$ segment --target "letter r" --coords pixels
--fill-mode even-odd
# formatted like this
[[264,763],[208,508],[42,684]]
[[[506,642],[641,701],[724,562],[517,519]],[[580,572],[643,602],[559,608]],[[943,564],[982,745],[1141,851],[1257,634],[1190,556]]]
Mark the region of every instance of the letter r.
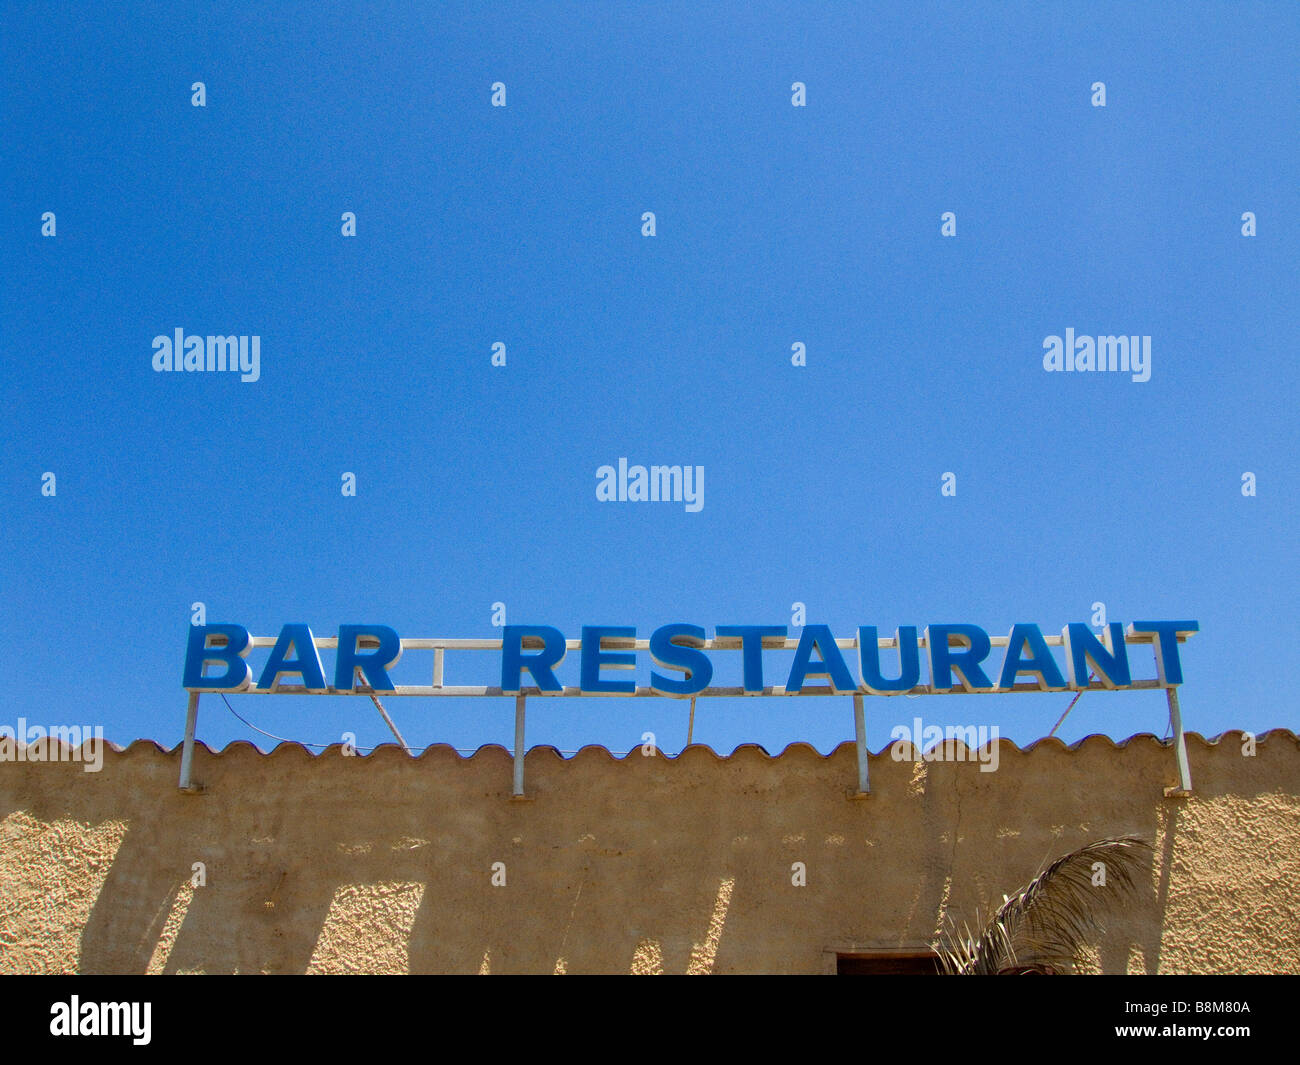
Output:
[[[503,628],[501,689],[505,694],[520,694],[522,672],[527,669],[537,682],[539,689],[546,692],[558,692],[563,690],[552,669],[564,659],[567,647],[563,634],[551,626],[528,626],[508,625]],[[523,654],[525,640],[529,640],[533,648],[540,639],[541,651],[533,656]]]
[[[352,691],[355,687],[355,670],[359,667],[367,684],[376,692],[392,692],[396,690],[386,670],[399,660],[402,652],[400,638],[393,628],[381,625],[355,625],[343,624],[339,630],[335,675],[335,688],[341,691]],[[365,655],[359,652],[358,641],[363,635],[375,638],[379,645],[378,649]]]

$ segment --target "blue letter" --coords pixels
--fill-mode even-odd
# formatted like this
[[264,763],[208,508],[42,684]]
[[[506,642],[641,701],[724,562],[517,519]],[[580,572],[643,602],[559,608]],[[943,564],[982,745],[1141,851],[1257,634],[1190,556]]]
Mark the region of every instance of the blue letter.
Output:
[[[1065,690],[1066,684],[1038,626],[1034,624],[1015,624],[1010,632],[1004,665],[998,687],[1007,691],[1013,690],[1018,673],[1036,674],[1037,686],[1040,690]],[[1032,652],[1028,659],[1023,658],[1021,652],[1026,645]]]
[[[379,625],[341,625],[339,630],[334,687],[341,691],[354,691],[355,669],[359,667],[367,684],[376,692],[392,692],[396,690],[386,670],[400,659],[402,651],[398,634],[390,627]],[[358,653],[357,642],[362,635],[376,639],[380,646],[371,654],[363,655]]]
[[1155,633],[1157,671],[1160,684],[1165,687],[1177,686],[1183,682],[1177,636],[1190,635],[1199,631],[1199,623],[1193,620],[1172,621],[1135,621],[1130,626],[1130,633]]
[[780,637],[783,641],[787,632],[786,626],[716,626],[715,637],[739,637],[741,641],[743,664],[743,689],[747,692],[761,692],[763,688],[762,661],[761,650],[763,637]]
[[676,623],[662,626],[654,631],[649,644],[652,660],[657,665],[686,672],[686,678],[682,680],[666,677],[655,671],[651,672],[651,686],[654,691],[667,695],[693,695],[705,689],[712,678],[713,670],[711,662],[701,649],[705,641],[704,628],[688,624]]
[[871,693],[877,695],[898,695],[909,691],[919,684],[920,670],[917,630],[914,626],[904,626],[897,629],[896,641],[899,649],[900,677],[897,681],[887,681],[881,674],[879,660],[879,647],[877,629],[873,626],[859,627],[859,649],[860,669],[864,687]]
[[1131,674],[1123,628],[1119,622],[1111,622],[1108,626],[1110,644],[1114,649],[1113,654],[1084,623],[1070,623],[1063,629],[1062,640],[1066,655],[1067,674],[1070,688],[1087,689],[1089,682],[1089,660],[1105,689],[1131,686]]
[[[961,687],[967,691],[990,691],[995,687],[979,665],[987,657],[991,648],[989,637],[983,629],[973,625],[951,624],[928,626],[925,633],[928,649],[932,681],[934,691],[957,691],[952,679],[952,670],[956,668],[961,678]],[[949,645],[950,634],[966,642],[955,652]]]
[[[259,680],[257,688],[270,691],[276,687],[282,674],[299,674],[302,678],[303,684],[309,692],[322,693],[327,690],[323,670],[310,628],[305,624],[285,624]],[[299,656],[293,660],[285,658],[291,646],[297,650]]]
[[585,693],[607,693],[630,694],[635,692],[635,681],[602,681],[599,676],[601,667],[633,671],[636,665],[636,653],[601,653],[602,639],[609,639],[612,646],[634,646],[636,629],[629,627],[613,627],[583,626],[581,639],[580,688]]
[[[502,673],[501,688],[505,694],[518,694],[521,690],[522,671],[528,669],[542,692],[559,692],[564,689],[553,673],[553,667],[563,661],[567,647],[565,638],[559,630],[549,626],[532,626],[508,625],[503,628],[502,652]],[[541,654],[525,656],[522,652],[526,644],[531,649],[541,648]]]
[[[830,678],[832,689],[838,693],[853,693],[857,690],[832,634],[827,625],[810,625],[803,628],[786,686],[786,691],[801,691],[808,676],[823,676]],[[820,653],[822,669],[812,669],[811,656],[814,649]]]
[[[190,626],[182,687],[193,690],[240,691],[247,688],[250,680],[250,670],[244,659],[251,647],[249,635],[245,627],[235,624],[215,624],[204,626]],[[224,662],[228,668],[222,677],[203,677],[204,669],[209,662]],[[209,636],[225,636],[227,643],[221,647],[212,647],[207,643]]]

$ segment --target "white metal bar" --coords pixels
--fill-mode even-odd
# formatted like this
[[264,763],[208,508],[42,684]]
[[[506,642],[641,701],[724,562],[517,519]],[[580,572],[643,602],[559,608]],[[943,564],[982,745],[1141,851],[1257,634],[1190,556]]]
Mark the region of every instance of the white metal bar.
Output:
[[1190,793],[1192,789],[1179,701],[1176,687],[1166,688],[1171,723],[1173,731],[1173,738],[1181,792]]
[[408,755],[413,753],[384,707],[376,695],[370,691],[370,697],[383,718],[400,745],[401,745]]
[[433,687],[438,688],[443,687],[444,679],[444,649],[440,647],[435,649],[433,675]]
[[[501,650],[501,639],[477,639],[405,637],[399,639],[402,650]],[[602,642],[604,649],[624,649],[649,650],[649,639],[622,639],[605,637]],[[740,637],[719,637],[703,641],[702,648],[706,650],[741,650]],[[796,638],[763,638],[762,647],[767,650],[795,650],[800,642]],[[1152,644],[1156,636],[1150,633],[1125,634],[1125,642],[1129,644]],[[250,646],[257,648],[274,647],[278,636],[250,636]],[[337,649],[337,637],[314,637],[317,649]],[[842,650],[857,649],[857,637],[835,638],[836,646]],[[878,637],[877,644],[880,649],[891,649],[897,646],[897,637]],[[372,637],[361,636],[358,645],[359,649],[376,649],[380,644]],[[990,635],[991,647],[1006,647],[1010,641],[1008,636]],[[1049,646],[1064,646],[1061,635],[1044,635],[1044,642]],[[566,639],[566,650],[581,650],[582,642],[578,639]],[[225,646],[224,638],[214,633],[209,647]],[[924,648],[929,646],[923,634],[918,632],[917,646]],[[1177,642],[1184,643],[1190,638],[1190,634],[1178,633]]]
[[[394,690],[381,693],[390,696],[449,697],[499,697],[517,694],[495,686],[465,686],[397,685]],[[760,691],[748,691],[737,687],[710,687],[696,693],[694,697],[724,697],[733,698],[830,696],[853,693],[837,692],[828,687],[807,687],[800,691],[790,691],[780,686],[768,686]],[[647,686],[642,686],[629,693],[587,692],[576,686],[565,686],[559,691],[543,691],[535,686],[522,688],[521,693],[530,696],[578,698],[668,698]],[[221,692],[243,695],[293,694],[297,695],[366,696],[370,694],[369,690],[340,690],[332,687],[323,692],[309,692],[304,686],[280,684],[274,691],[251,687],[238,692],[214,688],[196,688],[195,692]],[[919,685],[902,694],[917,695],[936,695],[1044,693],[1034,682],[1021,682],[1010,689],[968,694],[963,690],[935,690],[929,685]],[[1157,690],[1166,687],[1155,679],[1134,680],[1125,690]],[[1084,689],[1062,689],[1062,691],[1114,691],[1097,682]],[[861,689],[857,694],[870,694]]]
[[413,753],[390,716],[367,681],[361,667],[354,667],[354,684],[357,688],[359,694],[368,694],[383,719],[399,743],[409,756]]
[[525,707],[526,697],[521,694],[516,697],[515,724],[515,744],[513,770],[513,797],[524,797],[525,720]]
[[191,772],[196,730],[198,705],[200,693],[192,690],[189,695],[181,762],[179,786],[182,791],[192,790]]
[[869,793],[869,773],[863,700],[863,696],[856,693],[853,697],[858,775],[858,794],[864,795]]

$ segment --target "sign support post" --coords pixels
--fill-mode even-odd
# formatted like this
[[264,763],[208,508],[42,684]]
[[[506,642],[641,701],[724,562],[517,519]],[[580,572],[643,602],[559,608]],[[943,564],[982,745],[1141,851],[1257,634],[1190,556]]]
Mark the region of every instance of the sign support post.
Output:
[[1169,708],[1180,785],[1165,790],[1166,797],[1184,797],[1191,794],[1192,788],[1179,701],[1176,687],[1171,686],[1166,688],[1167,700]]
[[189,694],[181,763],[179,786],[182,791],[192,791],[197,790],[192,786],[191,779],[192,762],[195,740],[199,692],[192,690]]
[[515,719],[515,733],[512,798],[519,799],[524,798],[525,719],[525,708],[526,698],[522,693],[516,696]]
[[863,696],[855,693],[853,697],[854,703],[855,730],[858,776],[856,798],[867,796],[870,792],[868,770],[868,755],[866,743]]

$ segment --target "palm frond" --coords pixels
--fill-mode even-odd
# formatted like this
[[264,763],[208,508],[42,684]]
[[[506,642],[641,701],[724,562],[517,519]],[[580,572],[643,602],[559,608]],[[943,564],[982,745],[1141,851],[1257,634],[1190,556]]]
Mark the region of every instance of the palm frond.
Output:
[[[1100,926],[1102,911],[1135,895],[1137,888],[1136,874],[1152,846],[1137,836],[1124,836],[1096,841],[1063,855],[1045,867],[1032,881],[1005,899],[988,920],[982,923],[976,914],[976,934],[965,924],[959,931],[951,917],[934,948],[942,971],[948,974],[989,974],[1012,970],[1054,971],[1073,964]],[[1105,863],[1105,887],[1093,885],[1093,864]]]

